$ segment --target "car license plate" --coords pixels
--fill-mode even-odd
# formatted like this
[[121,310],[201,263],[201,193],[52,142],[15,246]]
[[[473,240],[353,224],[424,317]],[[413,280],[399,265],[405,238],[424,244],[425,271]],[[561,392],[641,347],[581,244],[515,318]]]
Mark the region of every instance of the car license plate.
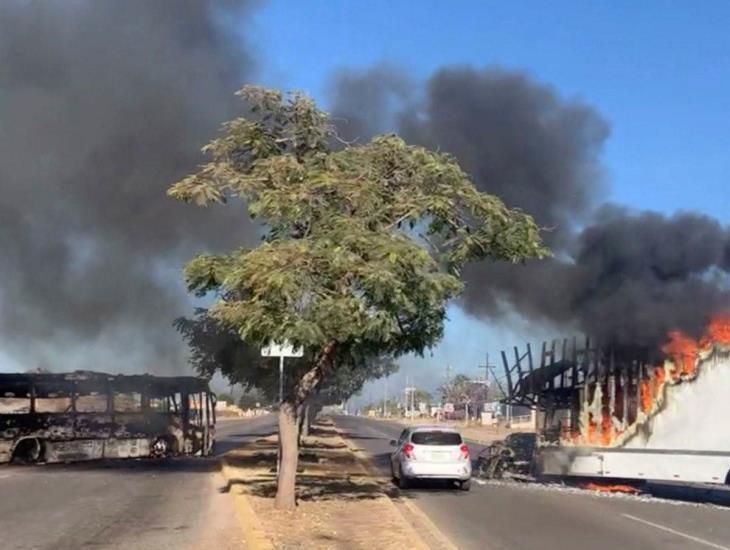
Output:
[[431,460],[436,461],[444,461],[448,460],[449,456],[449,452],[431,452]]

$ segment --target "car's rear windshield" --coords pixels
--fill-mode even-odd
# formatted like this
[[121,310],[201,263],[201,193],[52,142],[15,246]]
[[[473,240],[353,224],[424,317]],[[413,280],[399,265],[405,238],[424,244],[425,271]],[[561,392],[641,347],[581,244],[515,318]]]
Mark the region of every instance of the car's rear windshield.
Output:
[[447,431],[417,431],[412,434],[411,439],[411,443],[419,445],[440,445],[444,446],[453,445],[459,445],[463,442],[459,433]]

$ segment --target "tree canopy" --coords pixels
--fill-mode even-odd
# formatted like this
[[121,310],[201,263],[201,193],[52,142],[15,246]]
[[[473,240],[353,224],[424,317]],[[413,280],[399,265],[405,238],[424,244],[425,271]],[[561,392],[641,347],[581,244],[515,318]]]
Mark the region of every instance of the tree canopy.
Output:
[[442,385],[439,389],[442,395],[444,402],[451,402],[458,406],[462,406],[467,403],[476,403],[485,401],[487,396],[487,389],[485,385],[473,382],[466,374],[457,374],[449,383]]
[[362,146],[332,147],[336,136],[326,114],[300,93],[284,96],[278,91],[247,85],[239,93],[251,107],[254,117],[234,119],[224,125],[224,135],[210,142],[204,149],[213,160],[171,187],[170,196],[200,205],[226,202],[233,197],[245,199],[250,215],[265,224],[262,245],[221,255],[200,254],[187,265],[185,275],[189,289],[201,295],[214,290],[220,298],[210,309],[210,316],[223,325],[234,328],[244,340],[256,346],[286,339],[305,348],[311,361],[356,348],[378,354],[422,353],[442,336],[446,302],[461,291],[460,269],[466,261],[485,258],[515,262],[546,255],[533,219],[521,211],[509,209],[496,197],[477,191],[453,157],[405,143],[395,135],[381,136]]

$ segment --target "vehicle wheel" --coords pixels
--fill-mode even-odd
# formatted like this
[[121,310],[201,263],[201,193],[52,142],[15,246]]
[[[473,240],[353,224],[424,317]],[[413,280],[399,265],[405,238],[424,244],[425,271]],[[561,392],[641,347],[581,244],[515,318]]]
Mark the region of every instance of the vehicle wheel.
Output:
[[467,480],[460,482],[460,489],[463,491],[469,491],[471,487],[471,479]]
[[172,452],[172,447],[168,438],[163,436],[156,439],[152,446],[151,451],[151,456],[159,458],[163,458],[169,456]]
[[41,461],[43,454],[43,444],[39,439],[33,438],[24,439],[19,442],[18,443],[13,451],[12,461],[21,464],[32,464]]
[[406,489],[409,487],[410,483],[408,479],[403,475],[402,470],[399,469],[398,486],[401,489]]

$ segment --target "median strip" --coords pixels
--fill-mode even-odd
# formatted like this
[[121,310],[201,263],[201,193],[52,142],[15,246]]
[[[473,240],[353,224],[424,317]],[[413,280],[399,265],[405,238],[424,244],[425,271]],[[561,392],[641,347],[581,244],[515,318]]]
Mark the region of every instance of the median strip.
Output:
[[424,543],[416,529],[398,512],[387,491],[396,491],[389,480],[372,472],[341,436],[331,422],[325,419],[314,426],[311,437],[305,438],[301,445],[297,489],[297,511],[289,512],[274,509],[273,502],[276,489],[275,472],[277,441],[275,433],[262,438],[224,455],[222,472],[226,482],[226,490],[233,495],[238,516],[243,525],[247,547],[258,549],[298,547],[303,548],[404,548],[425,549],[433,547]]

